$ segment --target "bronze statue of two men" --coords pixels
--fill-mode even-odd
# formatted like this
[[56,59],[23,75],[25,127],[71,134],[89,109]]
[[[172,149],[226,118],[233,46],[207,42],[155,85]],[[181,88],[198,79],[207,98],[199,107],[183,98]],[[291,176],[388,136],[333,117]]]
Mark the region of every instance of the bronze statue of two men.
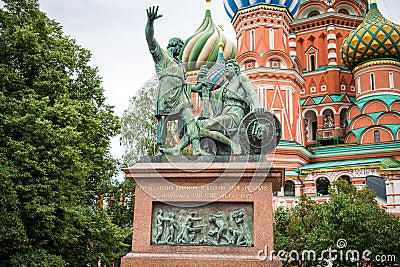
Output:
[[[178,155],[190,142],[194,148],[193,155],[207,155],[211,152],[200,147],[200,139],[208,138],[229,148],[227,154],[241,154],[243,150],[240,144],[239,130],[244,117],[251,112],[263,115],[266,111],[261,105],[247,76],[241,73],[239,65],[234,59],[226,61],[226,77],[228,82],[217,90],[209,92],[209,85],[205,79],[207,68],[201,68],[197,79],[198,83],[196,87],[186,83],[185,68],[179,57],[184,42],[178,38],[171,38],[168,43],[167,50],[163,50],[154,38],[154,21],[162,16],[158,12],[158,7],[149,7],[147,11],[146,40],[154,61],[159,83],[157,94],[156,111],[155,115],[158,121],[157,130],[157,142],[160,154]],[[196,121],[192,109],[192,105],[190,96],[192,91],[203,93],[202,96],[218,101],[210,101],[219,105],[218,112],[214,113],[212,118]],[[186,133],[174,148],[165,148],[164,143],[167,129],[166,124],[167,120],[175,120],[182,119],[186,126]],[[279,122],[274,121],[270,126],[269,132],[275,132],[274,138],[279,141],[280,135]],[[267,133],[265,125],[260,125],[256,122],[254,127],[258,133]],[[255,140],[261,142],[261,135]],[[209,107],[202,107],[206,110],[208,114]],[[278,125],[279,129],[271,128]],[[250,132],[246,128],[243,132]],[[271,118],[276,119],[272,114]]]

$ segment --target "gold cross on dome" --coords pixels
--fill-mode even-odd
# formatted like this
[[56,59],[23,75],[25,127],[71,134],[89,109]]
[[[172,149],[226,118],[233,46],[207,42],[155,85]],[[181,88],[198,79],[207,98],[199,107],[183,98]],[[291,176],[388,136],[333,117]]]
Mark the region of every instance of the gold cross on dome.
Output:
[[211,9],[211,0],[206,0],[206,9],[209,10]]

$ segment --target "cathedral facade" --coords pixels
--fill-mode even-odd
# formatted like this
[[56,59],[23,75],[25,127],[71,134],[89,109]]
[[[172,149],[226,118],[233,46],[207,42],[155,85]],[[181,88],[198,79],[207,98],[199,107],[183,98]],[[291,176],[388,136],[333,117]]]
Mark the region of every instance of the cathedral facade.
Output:
[[[224,0],[225,10],[236,33],[236,42],[229,41],[214,23],[208,8],[203,22],[196,32],[186,40],[182,58],[188,71],[188,80],[192,82],[203,62],[216,62],[218,53],[218,43],[224,43],[224,59],[235,58],[241,67],[241,71],[249,77],[262,104],[279,119],[282,126],[282,138],[276,150],[267,156],[275,167],[285,168],[285,178],[279,192],[275,192],[274,205],[290,207],[296,205],[299,195],[304,194],[321,203],[329,199],[328,186],[336,180],[345,180],[360,188],[368,186],[376,192],[379,204],[390,213],[400,215],[400,26],[384,17],[380,12],[376,0],[262,0]],[[193,96],[195,111],[201,109],[201,102],[197,96]]]

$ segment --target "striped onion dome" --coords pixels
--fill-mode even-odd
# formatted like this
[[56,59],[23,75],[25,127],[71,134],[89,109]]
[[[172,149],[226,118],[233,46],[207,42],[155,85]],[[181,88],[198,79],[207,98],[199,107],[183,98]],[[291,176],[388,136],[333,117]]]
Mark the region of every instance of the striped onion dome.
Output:
[[239,9],[243,9],[248,7],[260,4],[266,4],[270,5],[283,6],[287,8],[290,13],[294,16],[298,10],[300,5],[300,0],[224,0],[224,4],[225,10],[230,18],[231,19],[233,18],[236,13]]
[[[235,58],[236,52],[236,47],[233,42],[225,38],[225,37],[222,33],[222,29],[216,26],[211,16],[211,12],[208,5],[203,21],[199,28],[195,32],[194,34],[184,41],[184,46],[181,53],[181,58],[185,66],[187,71],[192,71],[199,70],[202,65],[206,64],[209,68],[217,61],[219,49],[217,44],[221,41],[225,47],[223,54],[225,60]],[[207,0],[208,4],[211,0]]]
[[219,51],[218,55],[217,60],[215,63],[208,72],[206,77],[210,82],[209,89],[210,91],[215,90],[222,86],[227,80],[226,76],[225,75],[226,66],[223,53],[223,48],[224,44],[221,42],[219,42],[218,47],[219,47]]
[[342,46],[341,53],[344,63],[348,68],[352,69],[359,65],[373,60],[386,59],[395,60],[399,61],[400,57],[400,26],[383,17],[377,7],[376,1],[372,0],[370,6],[370,10],[366,16],[362,24],[359,25],[355,30],[350,33],[344,41]]

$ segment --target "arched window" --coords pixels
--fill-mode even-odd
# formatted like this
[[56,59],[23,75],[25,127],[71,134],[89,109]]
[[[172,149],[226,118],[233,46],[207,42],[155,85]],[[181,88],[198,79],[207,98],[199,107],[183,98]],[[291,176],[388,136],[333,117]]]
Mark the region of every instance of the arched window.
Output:
[[347,181],[350,185],[352,182],[352,180],[350,176],[346,175],[343,175],[339,177],[338,180],[342,180]]
[[284,187],[284,195],[287,196],[295,196],[295,183],[293,181],[289,180],[287,180],[286,182],[285,180]]
[[394,89],[394,79],[393,72],[390,72],[389,75],[389,79],[390,89]]
[[317,133],[318,127],[317,121],[316,120],[312,122],[311,121],[312,136],[312,140],[316,140]]
[[332,110],[330,109],[325,109],[323,113],[323,128],[325,129],[330,128],[334,128],[335,124],[334,119],[334,114]]
[[325,177],[320,177],[316,182],[316,186],[317,196],[325,196],[329,195],[329,189],[330,183],[329,179]]
[[315,112],[311,110],[310,110],[306,112],[304,116],[305,120],[305,128],[307,141],[314,141],[316,140],[317,126],[317,117]]
[[347,122],[346,118],[347,110],[348,110],[347,108],[343,108],[340,113],[340,126],[344,135],[346,132],[347,126]]
[[380,143],[380,134],[379,130],[375,130],[374,133],[374,143]]
[[308,17],[311,17],[320,15],[320,12],[316,10],[312,11],[308,14]]
[[252,59],[248,60],[244,62],[242,67],[244,68],[242,69],[251,69],[257,67],[256,65],[256,61],[254,60],[250,60]]
[[309,58],[310,58],[310,71],[314,71],[316,69],[316,65],[315,54],[311,54]]
[[339,9],[338,12],[339,13],[343,14],[350,15],[349,11],[347,9],[341,8],[343,9]]
[[250,51],[254,51],[255,49],[255,32],[256,31],[252,30],[250,32]]
[[373,73],[370,74],[371,89],[371,90],[375,90],[375,77]]

